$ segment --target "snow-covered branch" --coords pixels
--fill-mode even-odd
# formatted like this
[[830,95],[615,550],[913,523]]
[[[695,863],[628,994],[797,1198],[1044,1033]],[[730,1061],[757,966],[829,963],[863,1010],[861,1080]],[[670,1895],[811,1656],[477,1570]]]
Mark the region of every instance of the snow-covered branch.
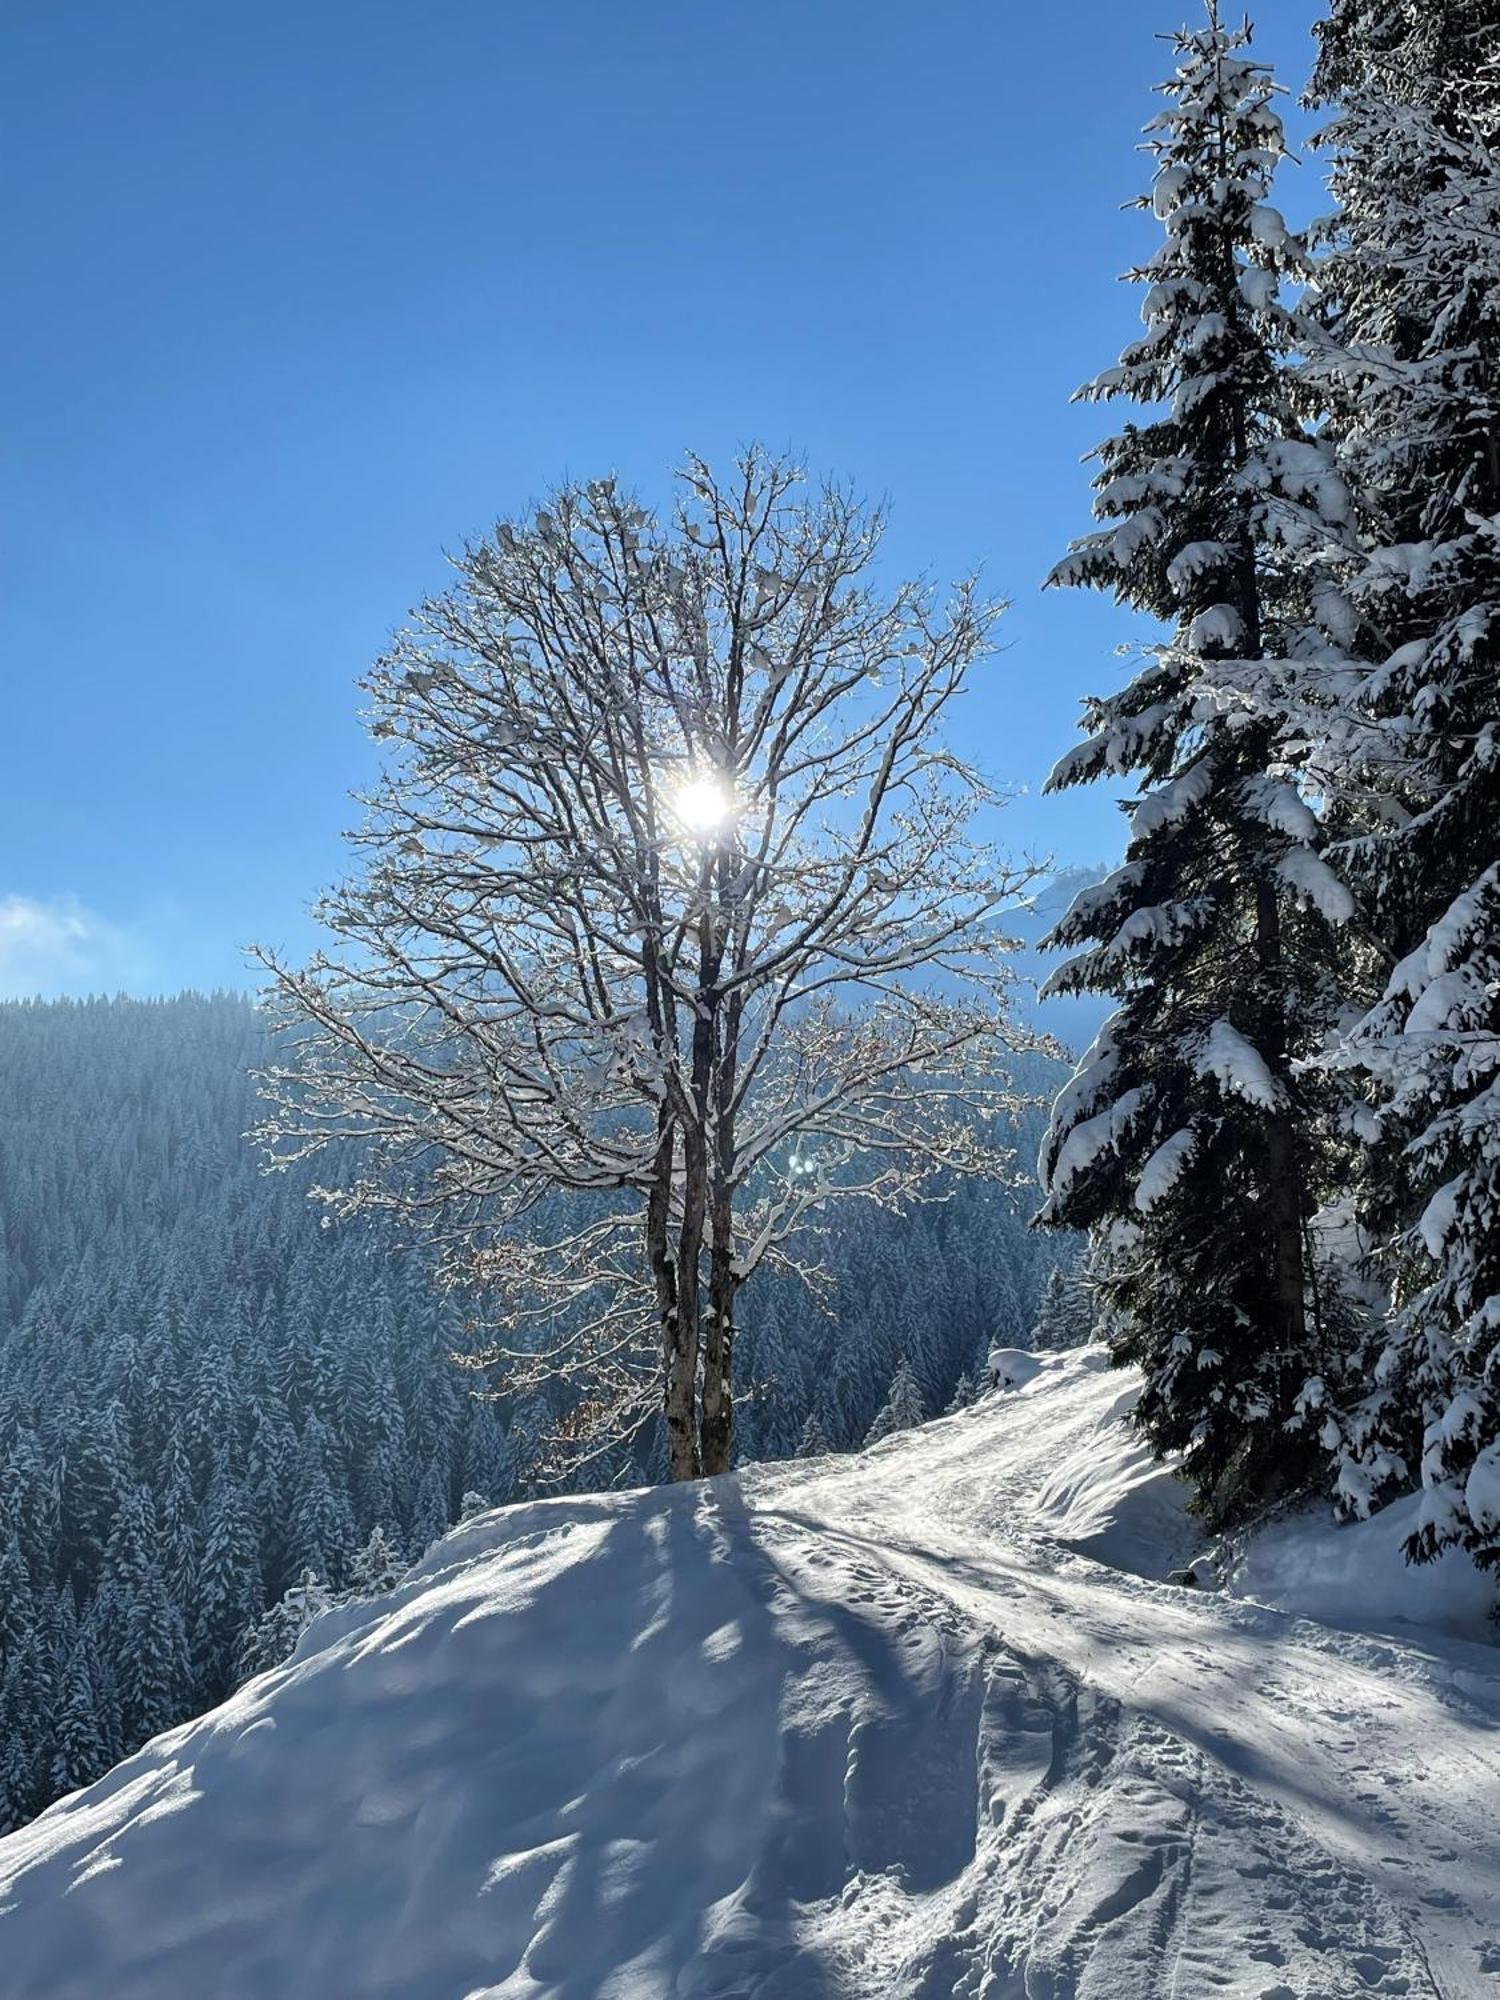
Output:
[[[997,802],[978,772],[943,746],[971,673],[987,661],[996,611],[966,579],[942,602],[926,584],[877,591],[870,578],[882,522],[837,488],[802,497],[796,467],[752,451],[726,482],[690,458],[671,519],[655,517],[611,480],[571,486],[462,554],[455,588],[424,606],[369,677],[372,731],[395,751],[356,835],[357,869],[321,906],[335,943],[303,970],[267,958],[290,1034],[288,1062],[267,1077],[266,1143],[285,1157],[349,1136],[368,1140],[369,1173],[331,1198],[421,1213],[448,1247],[453,1274],[481,1280],[498,1303],[505,1362],[578,1384],[583,1434],[638,1410],[640,1383],[664,1365],[673,1466],[682,1473],[727,1463],[729,1371],[736,1287],[835,1195],[902,1205],[952,1172],[1004,1172],[1005,1055],[1028,1039],[1007,1023],[1008,949],[1002,922],[1031,879],[974,838],[975,814]],[[525,1234],[539,1205],[581,1196],[585,1221],[548,1241]]]

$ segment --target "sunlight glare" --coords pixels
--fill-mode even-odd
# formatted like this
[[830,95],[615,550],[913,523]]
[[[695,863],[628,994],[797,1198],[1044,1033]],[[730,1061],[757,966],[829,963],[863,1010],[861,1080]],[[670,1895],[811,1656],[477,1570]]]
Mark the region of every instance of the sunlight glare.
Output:
[[722,830],[732,816],[733,802],[731,792],[722,779],[712,775],[700,775],[687,780],[676,791],[673,804],[678,818],[688,831],[701,838],[708,838]]

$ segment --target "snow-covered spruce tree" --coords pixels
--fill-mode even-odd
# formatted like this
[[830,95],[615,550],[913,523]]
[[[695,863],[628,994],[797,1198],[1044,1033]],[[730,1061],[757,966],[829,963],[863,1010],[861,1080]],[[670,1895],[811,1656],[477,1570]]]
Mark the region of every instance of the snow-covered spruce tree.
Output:
[[886,1437],[919,1425],[924,1421],[927,1413],[921,1391],[909,1360],[904,1354],[898,1362],[887,1399],[871,1425],[864,1441],[868,1447]]
[[1288,389],[1297,322],[1278,296],[1281,279],[1303,277],[1306,253],[1267,198],[1284,145],[1270,77],[1212,11],[1205,29],[1177,34],[1165,110],[1146,128],[1156,175],[1143,201],[1165,230],[1160,248],[1131,278],[1145,287],[1145,333],[1082,396],[1144,404],[1148,417],[1099,446],[1094,513],[1104,525],[1075,544],[1049,581],[1102,588],[1171,629],[1123,691],[1086,702],[1086,740],[1053,771],[1051,788],[1139,773],[1124,866],[1075,899],[1048,943],[1081,951],[1052,976],[1051,991],[1116,994],[1122,1001],[1057,1103],[1042,1155],[1043,1223],[1093,1230],[1092,1275],[1117,1358],[1144,1366],[1140,1421],[1156,1448],[1181,1450],[1207,1517],[1223,1521],[1301,1477],[1310,1455],[1295,1405],[1307,1375],[1329,1368],[1310,1238],[1317,1164],[1311,1117],[1293,1063],[1314,1043],[1332,1008],[1327,973],[1342,949],[1335,932],[1354,906],[1321,854],[1322,828],[1286,771],[1277,743],[1276,664],[1299,632],[1298,552],[1326,536],[1322,515],[1343,511],[1326,450],[1301,426]]
[[1057,1265],[1050,1271],[1043,1292],[1030,1344],[1038,1351],[1066,1350],[1088,1343],[1092,1333],[1092,1320],[1089,1301],[1080,1271]]
[[291,1037],[290,1061],[269,1077],[268,1143],[293,1158],[339,1134],[365,1139],[371,1171],[336,1192],[342,1209],[393,1207],[434,1220],[454,1273],[498,1296],[496,1356],[512,1394],[553,1383],[575,1453],[604,1452],[663,1413],[674,1477],[728,1468],[736,1295],[758,1266],[799,1267],[791,1236],[819,1203],[863,1199],[900,1207],[953,1175],[1003,1170],[994,1117],[1016,1099],[999,1077],[1021,1035],[1006,1024],[1007,959],[997,920],[1028,878],[970,839],[985,786],[938,738],[975,665],[989,654],[993,613],[965,583],[942,608],[924,585],[877,592],[869,580],[881,523],[836,488],[799,501],[797,467],[752,451],[727,481],[690,459],[675,519],[660,521],[610,480],[570,486],[459,558],[457,587],[426,606],[370,678],[375,733],[399,747],[357,840],[364,866],[322,908],[337,946],[301,972],[268,960]]
[[1340,0],[1324,23],[1312,97],[1334,112],[1324,135],[1340,207],[1317,280],[1328,347],[1310,352],[1307,374],[1321,386],[1359,530],[1356,547],[1331,550],[1326,598],[1341,610],[1333,636],[1361,668],[1356,706],[1369,734],[1336,737],[1322,757],[1364,831],[1347,844],[1343,865],[1396,964],[1385,993],[1338,1051],[1370,1084],[1365,1208],[1391,1281],[1393,1312],[1359,1359],[1360,1393],[1332,1399],[1326,1430],[1346,1504],[1359,1513],[1421,1478],[1426,1498],[1407,1552],[1422,1558],[1461,1542],[1490,1567],[1500,1566],[1500,67],[1500,4],[1487,0]]
[[827,1455],[833,1450],[818,1411],[813,1410],[808,1416],[804,1424],[796,1455],[800,1458],[812,1458]]
[[242,1679],[273,1669],[289,1659],[302,1635],[319,1615],[339,1600],[316,1573],[308,1567],[269,1610],[245,1629],[240,1645],[238,1667]]
[[86,1646],[76,1644],[69,1658],[56,1711],[54,1757],[50,1788],[59,1794],[83,1787],[108,1770],[110,1761],[98,1711],[98,1698],[90,1673]]
[[969,1407],[975,1402],[977,1394],[974,1378],[966,1371],[959,1378],[944,1413],[953,1414]]
[[[401,1579],[407,1566],[378,1522],[365,1544],[355,1554],[349,1565],[349,1593],[356,1598],[376,1597],[392,1590]],[[479,1500],[480,1507],[486,1504],[479,1496],[467,1494],[463,1498]]]

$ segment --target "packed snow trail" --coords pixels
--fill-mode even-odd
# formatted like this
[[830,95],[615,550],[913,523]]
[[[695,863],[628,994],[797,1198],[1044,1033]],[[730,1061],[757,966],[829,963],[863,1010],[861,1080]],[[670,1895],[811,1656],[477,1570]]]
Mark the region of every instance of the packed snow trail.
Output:
[[[1148,1463],[1122,1421],[1131,1387],[1092,1350],[1046,1361],[1014,1391],[856,1457],[764,1468],[696,1487],[539,1503],[483,1517],[448,1537],[396,1596],[319,1620],[296,1659],[0,1843],[0,2000],[831,2000],[1200,2000],[1482,1995],[1500,1989],[1500,1652],[1428,1627],[1358,1632],[1158,1580],[1194,1547],[1172,1481]],[[1474,1617],[1468,1581],[1452,1571],[1455,1618]],[[1370,1590],[1354,1600],[1372,1626],[1391,1610]],[[1328,1561],[1322,1527],[1307,1532],[1308,1561]]]

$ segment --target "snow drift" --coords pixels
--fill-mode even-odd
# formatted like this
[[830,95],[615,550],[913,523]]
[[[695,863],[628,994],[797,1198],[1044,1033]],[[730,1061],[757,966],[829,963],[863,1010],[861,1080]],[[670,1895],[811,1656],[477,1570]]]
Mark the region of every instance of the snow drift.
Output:
[[[0,1843],[0,1996],[5,2000],[814,2000],[814,1996],[1470,1995],[1500,1973],[1500,1659],[1492,1646],[1409,1625],[1400,1636],[1328,1627],[1230,1596],[1160,1580],[1195,1547],[1171,1478],[1142,1455],[1125,1424],[1129,1382],[1095,1351],[1046,1358],[1030,1381],[860,1456],[754,1470],[700,1486],[523,1506],[482,1517],[447,1539],[394,1597],[321,1619],[294,1660]],[[1271,1573],[1300,1575],[1330,1529],[1287,1530]]]

